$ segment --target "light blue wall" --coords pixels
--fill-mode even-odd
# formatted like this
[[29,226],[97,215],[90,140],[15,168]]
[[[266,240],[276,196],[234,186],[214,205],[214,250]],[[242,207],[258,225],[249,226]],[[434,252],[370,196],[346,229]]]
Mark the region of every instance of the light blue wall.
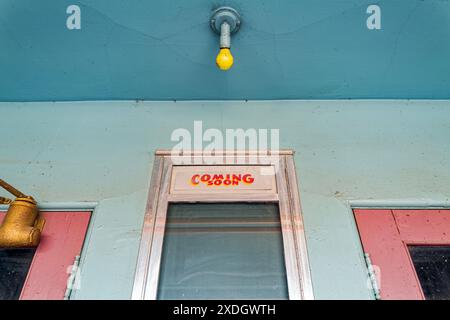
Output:
[[[0,0],[0,101],[118,100],[264,99],[338,99],[343,98],[450,99],[450,1],[442,0],[282,0],[219,0],[82,0]],[[234,68],[226,74],[217,70],[214,61],[218,48],[218,39],[209,28],[208,21],[211,10],[221,4],[233,5],[243,14],[242,30],[233,38]],[[382,30],[369,31],[366,26],[366,8],[373,3],[380,5],[382,12]],[[66,27],[66,9],[69,4],[78,4],[81,8],[82,30],[69,31]]]
[[94,201],[99,203],[95,210],[83,254],[81,268],[81,289],[75,293],[74,298],[103,298],[126,299],[130,297],[138,247],[154,150],[158,148],[171,148],[170,134],[176,128],[192,129],[194,120],[202,120],[205,128],[280,128],[281,148],[294,148],[314,287],[317,298],[355,298],[368,299],[372,296],[366,287],[365,269],[355,225],[348,204],[349,200],[374,200],[420,204],[440,203],[450,205],[450,101],[268,101],[263,102],[119,102],[51,103],[0,103],[1,124],[0,173],[3,178],[44,202],[73,202]]

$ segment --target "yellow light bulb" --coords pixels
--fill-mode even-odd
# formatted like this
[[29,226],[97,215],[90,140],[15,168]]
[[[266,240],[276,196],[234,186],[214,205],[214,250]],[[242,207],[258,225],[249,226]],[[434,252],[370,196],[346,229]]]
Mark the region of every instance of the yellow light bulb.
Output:
[[227,70],[231,68],[233,64],[233,57],[229,49],[227,48],[221,48],[216,58],[216,63],[218,67],[222,70]]

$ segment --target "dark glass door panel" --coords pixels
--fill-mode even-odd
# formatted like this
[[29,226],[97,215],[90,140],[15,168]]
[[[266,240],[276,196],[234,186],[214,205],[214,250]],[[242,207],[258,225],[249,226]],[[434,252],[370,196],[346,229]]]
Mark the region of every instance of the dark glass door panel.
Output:
[[15,300],[19,298],[35,252],[35,248],[12,249],[6,248],[0,248],[0,300]]
[[409,246],[408,248],[417,274],[424,294],[426,299],[431,300],[450,300],[450,246]]
[[157,297],[161,299],[287,299],[288,295],[282,236],[278,206],[271,203],[222,203],[206,204],[196,203],[192,204],[171,204],[168,210],[167,221],[164,239]]

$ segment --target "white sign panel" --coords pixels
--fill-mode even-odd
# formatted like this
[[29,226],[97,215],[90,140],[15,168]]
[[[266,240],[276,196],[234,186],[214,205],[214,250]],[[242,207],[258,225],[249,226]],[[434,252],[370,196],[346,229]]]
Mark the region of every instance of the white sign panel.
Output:
[[276,188],[275,171],[273,166],[173,166],[170,193],[175,194],[209,193],[213,192],[226,193],[262,193],[277,194]]

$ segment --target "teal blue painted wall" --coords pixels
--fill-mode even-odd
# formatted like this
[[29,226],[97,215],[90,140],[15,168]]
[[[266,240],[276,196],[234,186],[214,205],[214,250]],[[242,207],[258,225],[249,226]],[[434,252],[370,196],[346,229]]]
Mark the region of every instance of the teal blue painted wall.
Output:
[[370,299],[371,295],[366,286],[365,269],[356,228],[348,204],[348,200],[377,200],[386,202],[425,205],[432,203],[450,204],[450,101],[289,101],[233,102],[138,102],[32,103],[0,103],[1,125],[0,176],[44,203],[98,201],[83,252],[81,267],[81,288],[73,294],[75,299],[96,298],[126,299],[130,297],[154,151],[158,148],[171,148],[170,133],[178,127],[192,129],[194,120],[202,120],[205,128],[279,128],[281,148],[294,148],[315,294],[318,299],[351,298]]
[[[450,0],[397,0],[393,1],[345,0],[232,0],[228,1],[196,0],[135,0],[131,1],[115,0],[0,0],[0,101],[118,100],[249,99],[339,99],[343,98],[450,99]],[[242,29],[232,40],[236,63],[229,73],[220,72],[215,66],[214,61],[219,40],[209,29],[208,22],[211,10],[221,4],[230,4],[242,13],[243,20]],[[366,26],[366,7],[374,2],[382,8],[382,30],[369,31]],[[82,30],[69,31],[66,27],[66,9],[69,4],[78,4],[81,8]]]

